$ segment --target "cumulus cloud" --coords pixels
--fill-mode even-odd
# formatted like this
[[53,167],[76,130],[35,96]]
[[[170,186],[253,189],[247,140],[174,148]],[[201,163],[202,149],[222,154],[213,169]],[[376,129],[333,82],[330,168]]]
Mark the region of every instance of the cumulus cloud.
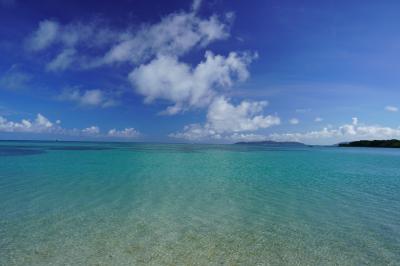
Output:
[[[234,18],[233,13],[228,13],[223,16],[212,15],[208,17],[200,17],[198,11],[202,0],[195,0],[192,4],[190,11],[176,12],[163,17],[159,22],[152,24],[143,24],[135,28],[129,25],[124,29],[112,28],[103,21],[75,22],[63,24],[53,20],[43,20],[26,42],[32,52],[46,52],[51,59],[46,68],[50,71],[62,71],[68,69],[82,69],[127,63],[133,66],[128,78],[137,93],[144,96],[145,102],[149,103],[160,100],[170,104],[161,114],[171,115],[195,108],[208,108],[207,120],[204,125],[188,125],[182,134],[191,134],[196,132],[207,137],[217,138],[240,132],[253,131],[281,123],[277,116],[264,116],[261,111],[268,104],[264,101],[253,102],[245,101],[235,106],[223,96],[226,89],[232,87],[236,82],[245,81],[249,76],[248,65],[257,57],[256,53],[244,53],[232,52],[225,56],[213,54],[210,50],[205,53],[205,59],[195,66],[181,61],[182,56],[195,49],[204,49],[212,42],[228,38],[231,24]],[[64,92],[59,99],[75,102],[82,106],[100,106],[105,107],[111,105],[110,96],[99,90],[89,90],[83,91],[78,89]],[[110,130],[109,134],[121,137],[135,134],[135,130],[128,128],[122,131]],[[224,113],[229,112],[232,117]]]
[[339,126],[335,128],[331,127],[325,127],[321,130],[305,132],[301,133],[278,133],[269,135],[268,138],[273,140],[286,141],[301,141],[311,143],[333,143],[343,141],[348,141],[364,139],[381,139],[400,138],[400,128],[394,128],[376,125],[369,125],[359,124],[358,119],[354,117],[351,124],[346,124]]
[[[45,68],[50,71],[62,71],[70,68],[81,69],[124,63],[128,63],[135,66],[128,77],[136,92],[144,96],[146,104],[158,100],[162,100],[171,103],[161,114],[173,115],[194,108],[207,107],[215,98],[220,96],[225,88],[232,87],[235,82],[245,80],[249,77],[248,66],[252,60],[257,57],[257,53],[243,53],[231,52],[226,56],[216,55],[209,51],[205,52],[205,59],[195,66],[182,62],[180,57],[194,49],[207,47],[212,42],[228,38],[230,27],[234,17],[233,13],[228,13],[223,16],[212,15],[208,17],[200,17],[197,12],[201,4],[201,0],[193,0],[190,11],[177,12],[164,16],[159,22],[152,24],[143,24],[138,27],[129,25],[124,29],[112,28],[103,21],[97,19],[84,22],[80,21],[63,24],[53,20],[45,20],[40,22],[37,28],[27,40],[27,45],[30,50],[36,52],[48,52],[52,58]],[[77,90],[62,94],[62,99],[76,102],[81,105],[104,106],[110,105],[100,90],[92,90],[84,92]]]
[[358,123],[358,118],[356,117],[352,117],[352,123],[353,125],[357,125]]
[[386,111],[393,112],[398,112],[398,107],[392,106],[386,106],[385,109]]
[[17,133],[40,133],[53,134],[65,136],[84,137],[108,138],[112,139],[113,138],[136,138],[141,135],[139,131],[133,128],[127,128],[120,130],[114,128],[110,130],[106,133],[102,133],[98,126],[91,126],[86,128],[80,129],[75,128],[71,129],[66,129],[61,126],[61,121],[57,120],[53,122],[43,115],[39,113],[34,120],[27,119],[23,119],[19,122],[7,120],[4,116],[0,116],[0,132]]
[[293,125],[296,125],[300,123],[299,119],[295,118],[293,118],[289,120],[289,123]]
[[172,133],[168,135],[169,137],[174,138],[183,139],[193,141],[197,141],[211,138],[212,139],[220,139],[221,135],[219,134],[214,130],[210,128],[208,124],[202,125],[194,123],[194,124],[185,125],[182,132]]
[[[238,132],[230,132],[230,135],[226,130],[225,134],[217,131],[208,122],[204,125],[196,124],[187,125],[182,132],[170,134],[170,137],[186,139],[192,141],[216,139],[230,142],[247,141],[261,141],[265,140],[284,141],[298,141],[311,144],[333,144],[341,142],[365,139],[387,139],[400,138],[400,127],[396,128],[377,125],[366,125],[358,122],[358,118],[354,117],[352,119],[352,123],[342,125],[335,127],[325,127],[320,130],[301,132],[275,133],[269,134],[258,134],[250,132],[236,131]],[[277,120],[274,124],[279,124],[278,117]]]
[[317,117],[313,120],[318,123],[318,122],[322,122],[323,120],[323,118],[319,117]]
[[207,115],[207,121],[204,125],[196,124],[192,124],[185,126],[183,131],[181,132],[170,134],[170,137],[179,138],[190,140],[219,139],[229,139],[236,133],[256,131],[256,130],[280,124],[280,119],[276,116],[268,115],[266,116],[262,115],[263,109],[267,106],[267,102],[263,101],[256,102],[244,101],[237,105],[236,106],[232,104],[224,97],[218,97],[213,101],[209,107]]
[[130,139],[137,138],[141,135],[139,131],[133,128],[127,128],[119,130],[114,128],[110,130],[107,132],[102,133],[99,127],[97,126],[92,126],[82,129],[64,130],[65,134],[70,134],[75,136],[92,137],[108,139]]
[[249,75],[247,67],[249,63],[256,57],[247,53],[239,54],[232,52],[226,57],[219,55],[215,55],[211,52],[206,52],[204,61],[200,62],[194,69],[187,64],[178,61],[176,57],[164,56],[160,56],[147,64],[141,66],[137,68],[130,73],[129,78],[135,87],[137,92],[145,97],[145,101],[149,103],[157,99],[167,100],[175,104],[163,113],[170,114],[174,114],[183,110],[189,107],[201,107],[209,104],[219,88],[230,87],[236,80],[243,81],[247,79]]
[[117,101],[113,99],[111,95],[109,95],[101,90],[97,89],[89,90],[67,89],[58,97],[59,100],[70,101],[75,102],[81,106],[89,106],[93,107],[97,106],[105,108],[117,105]]
[[265,101],[252,102],[248,101],[242,101],[239,105],[235,106],[232,104],[224,97],[220,97],[215,99],[208,109],[207,120],[211,127],[219,133],[231,132],[254,131],[260,128],[266,128],[280,123],[280,119],[275,116],[264,116],[261,114],[268,103]]
[[132,128],[126,128],[122,130],[112,129],[108,131],[108,136],[112,137],[121,138],[135,138],[139,136],[140,134],[136,129]]
[[56,122],[56,124],[53,123],[43,115],[39,113],[34,120],[23,119],[19,122],[9,121],[4,117],[0,116],[0,132],[22,132],[41,133],[45,132],[49,133],[56,132],[60,132],[61,129]]
[[55,123],[50,121],[47,117],[39,113],[34,120],[27,119],[23,119],[19,122],[11,121],[4,117],[0,116],[0,132],[5,132],[22,133],[20,132],[29,133],[46,133],[50,134],[71,135],[92,135],[99,134],[100,132],[99,128],[94,126],[83,129],[73,129],[69,130],[61,127],[61,121],[56,119]]
[[86,135],[99,135],[100,131],[99,127],[97,126],[93,126],[86,128],[82,129],[82,131],[81,132]]

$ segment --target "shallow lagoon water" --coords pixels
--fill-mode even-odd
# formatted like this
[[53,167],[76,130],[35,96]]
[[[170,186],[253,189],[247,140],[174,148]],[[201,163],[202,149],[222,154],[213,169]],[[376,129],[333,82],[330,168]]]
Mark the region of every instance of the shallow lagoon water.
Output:
[[315,147],[263,147],[227,145],[145,144],[115,143],[42,142],[0,142],[0,265],[367,265],[397,265],[400,259],[400,150],[386,149]]

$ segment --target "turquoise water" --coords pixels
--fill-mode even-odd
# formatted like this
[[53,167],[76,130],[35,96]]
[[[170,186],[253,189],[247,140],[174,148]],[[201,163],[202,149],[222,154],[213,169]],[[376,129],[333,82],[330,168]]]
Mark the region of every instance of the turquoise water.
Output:
[[0,142],[0,265],[400,265],[400,150],[388,149],[306,147],[302,148],[279,147],[267,148],[227,145],[192,145],[42,142]]

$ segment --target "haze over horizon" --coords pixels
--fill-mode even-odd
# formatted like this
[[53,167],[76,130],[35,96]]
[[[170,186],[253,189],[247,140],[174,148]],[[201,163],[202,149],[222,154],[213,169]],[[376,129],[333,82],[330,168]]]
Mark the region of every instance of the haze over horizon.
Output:
[[399,99],[400,37],[398,33],[400,2],[352,1],[254,1],[250,2],[230,1],[121,1],[117,2],[73,1],[64,2],[46,1],[25,2],[18,0],[0,0],[0,12],[3,22],[0,26],[0,54],[0,139],[81,140],[228,143],[265,140],[302,142],[308,144],[329,144],[362,139],[385,139],[400,138]]

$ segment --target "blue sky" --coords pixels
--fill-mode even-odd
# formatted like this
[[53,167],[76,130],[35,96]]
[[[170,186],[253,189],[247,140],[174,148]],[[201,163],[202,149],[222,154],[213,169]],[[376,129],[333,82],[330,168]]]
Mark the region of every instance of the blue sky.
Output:
[[230,143],[245,140],[294,140],[312,144],[329,144],[347,140],[400,138],[399,99],[400,36],[398,31],[400,3],[396,1],[207,1],[120,1],[113,3],[106,1],[38,1],[0,0],[0,16],[3,22],[0,26],[0,139],[122,140],[138,141]]

